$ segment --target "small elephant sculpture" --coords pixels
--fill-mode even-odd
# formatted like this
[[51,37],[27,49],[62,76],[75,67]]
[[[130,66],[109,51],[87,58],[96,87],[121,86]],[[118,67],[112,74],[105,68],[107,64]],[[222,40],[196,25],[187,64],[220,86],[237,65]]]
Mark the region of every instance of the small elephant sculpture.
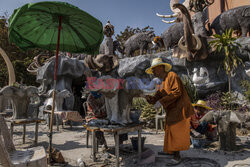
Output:
[[249,29],[250,25],[250,5],[244,5],[246,6],[242,6],[231,9],[224,12],[215,18],[215,19],[211,25],[211,28],[214,29],[217,34],[222,34],[226,29],[230,29],[231,28],[235,30],[239,30],[242,32],[242,36],[246,37],[248,32],[250,31]]
[[[63,111],[63,105],[64,99],[71,96],[71,93],[67,90],[65,89],[61,91],[59,92],[60,91],[56,91],[55,100],[55,111]],[[52,108],[53,100],[52,98],[48,98],[45,102],[45,109],[47,110],[51,110]],[[48,96],[51,97],[53,92],[53,90],[51,90],[48,92]]]
[[132,57],[134,56],[134,52],[139,49],[140,49],[140,55],[142,55],[144,50],[146,50],[148,52],[149,49],[148,44],[151,43],[155,35],[154,35],[153,31],[149,31],[145,32],[137,33],[132,36],[128,39],[127,40],[124,45],[124,52],[125,52],[127,57],[131,56]]
[[235,150],[236,143],[235,145],[236,139],[236,125],[242,122],[242,118],[240,114],[232,111],[226,110],[221,110],[219,111],[212,111],[208,112],[205,116],[200,119],[200,122],[204,122],[203,121],[211,123],[216,123],[217,125],[219,137],[219,149],[228,151]]
[[30,103],[30,98],[33,97],[38,97],[38,91],[37,87],[31,86],[22,86],[18,87],[14,86],[6,86],[0,90],[0,96],[4,97],[2,98],[8,98],[12,100],[14,112],[13,115],[13,119],[17,119],[26,118],[28,117],[28,107]]

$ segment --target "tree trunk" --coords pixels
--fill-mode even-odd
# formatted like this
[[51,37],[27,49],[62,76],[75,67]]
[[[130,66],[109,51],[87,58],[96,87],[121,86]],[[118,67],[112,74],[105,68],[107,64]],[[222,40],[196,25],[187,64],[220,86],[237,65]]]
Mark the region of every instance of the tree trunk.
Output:
[[229,90],[229,93],[231,93],[231,74],[229,72],[228,77]]

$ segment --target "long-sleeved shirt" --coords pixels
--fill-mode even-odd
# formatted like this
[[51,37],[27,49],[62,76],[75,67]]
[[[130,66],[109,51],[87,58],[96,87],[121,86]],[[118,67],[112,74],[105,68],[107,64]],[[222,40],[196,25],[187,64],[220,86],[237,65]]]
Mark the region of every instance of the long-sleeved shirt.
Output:
[[160,91],[165,95],[158,101],[163,105],[163,106],[166,112],[166,124],[168,125],[172,125],[181,121],[189,117],[194,114],[194,110],[184,86],[181,80],[176,73],[172,72],[168,72],[168,73],[161,85]]

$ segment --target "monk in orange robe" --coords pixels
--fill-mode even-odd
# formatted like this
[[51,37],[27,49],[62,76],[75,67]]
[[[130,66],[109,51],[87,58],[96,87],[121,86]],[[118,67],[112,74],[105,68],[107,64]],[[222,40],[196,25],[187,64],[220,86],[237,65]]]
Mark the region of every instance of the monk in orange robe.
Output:
[[173,162],[178,164],[181,160],[180,151],[184,150],[188,150],[190,146],[190,117],[194,114],[194,110],[190,101],[189,97],[181,80],[176,73],[170,71],[172,67],[170,64],[163,62],[161,58],[157,58],[152,61],[151,67],[146,70],[146,73],[151,74],[163,80],[162,84],[161,84],[159,89],[154,96],[148,96],[150,95],[144,96],[150,104],[155,104],[158,100],[162,105],[166,113],[165,122],[166,122],[164,142],[164,152],[170,154],[174,155]]

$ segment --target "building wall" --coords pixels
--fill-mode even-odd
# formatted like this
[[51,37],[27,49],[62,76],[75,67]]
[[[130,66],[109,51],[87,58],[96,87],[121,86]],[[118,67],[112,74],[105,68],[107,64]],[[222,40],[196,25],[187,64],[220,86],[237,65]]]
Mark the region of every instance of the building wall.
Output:
[[208,8],[209,22],[212,23],[215,18],[221,13],[224,11],[240,6],[246,5],[250,5],[250,0],[214,0],[214,3],[210,6]]

